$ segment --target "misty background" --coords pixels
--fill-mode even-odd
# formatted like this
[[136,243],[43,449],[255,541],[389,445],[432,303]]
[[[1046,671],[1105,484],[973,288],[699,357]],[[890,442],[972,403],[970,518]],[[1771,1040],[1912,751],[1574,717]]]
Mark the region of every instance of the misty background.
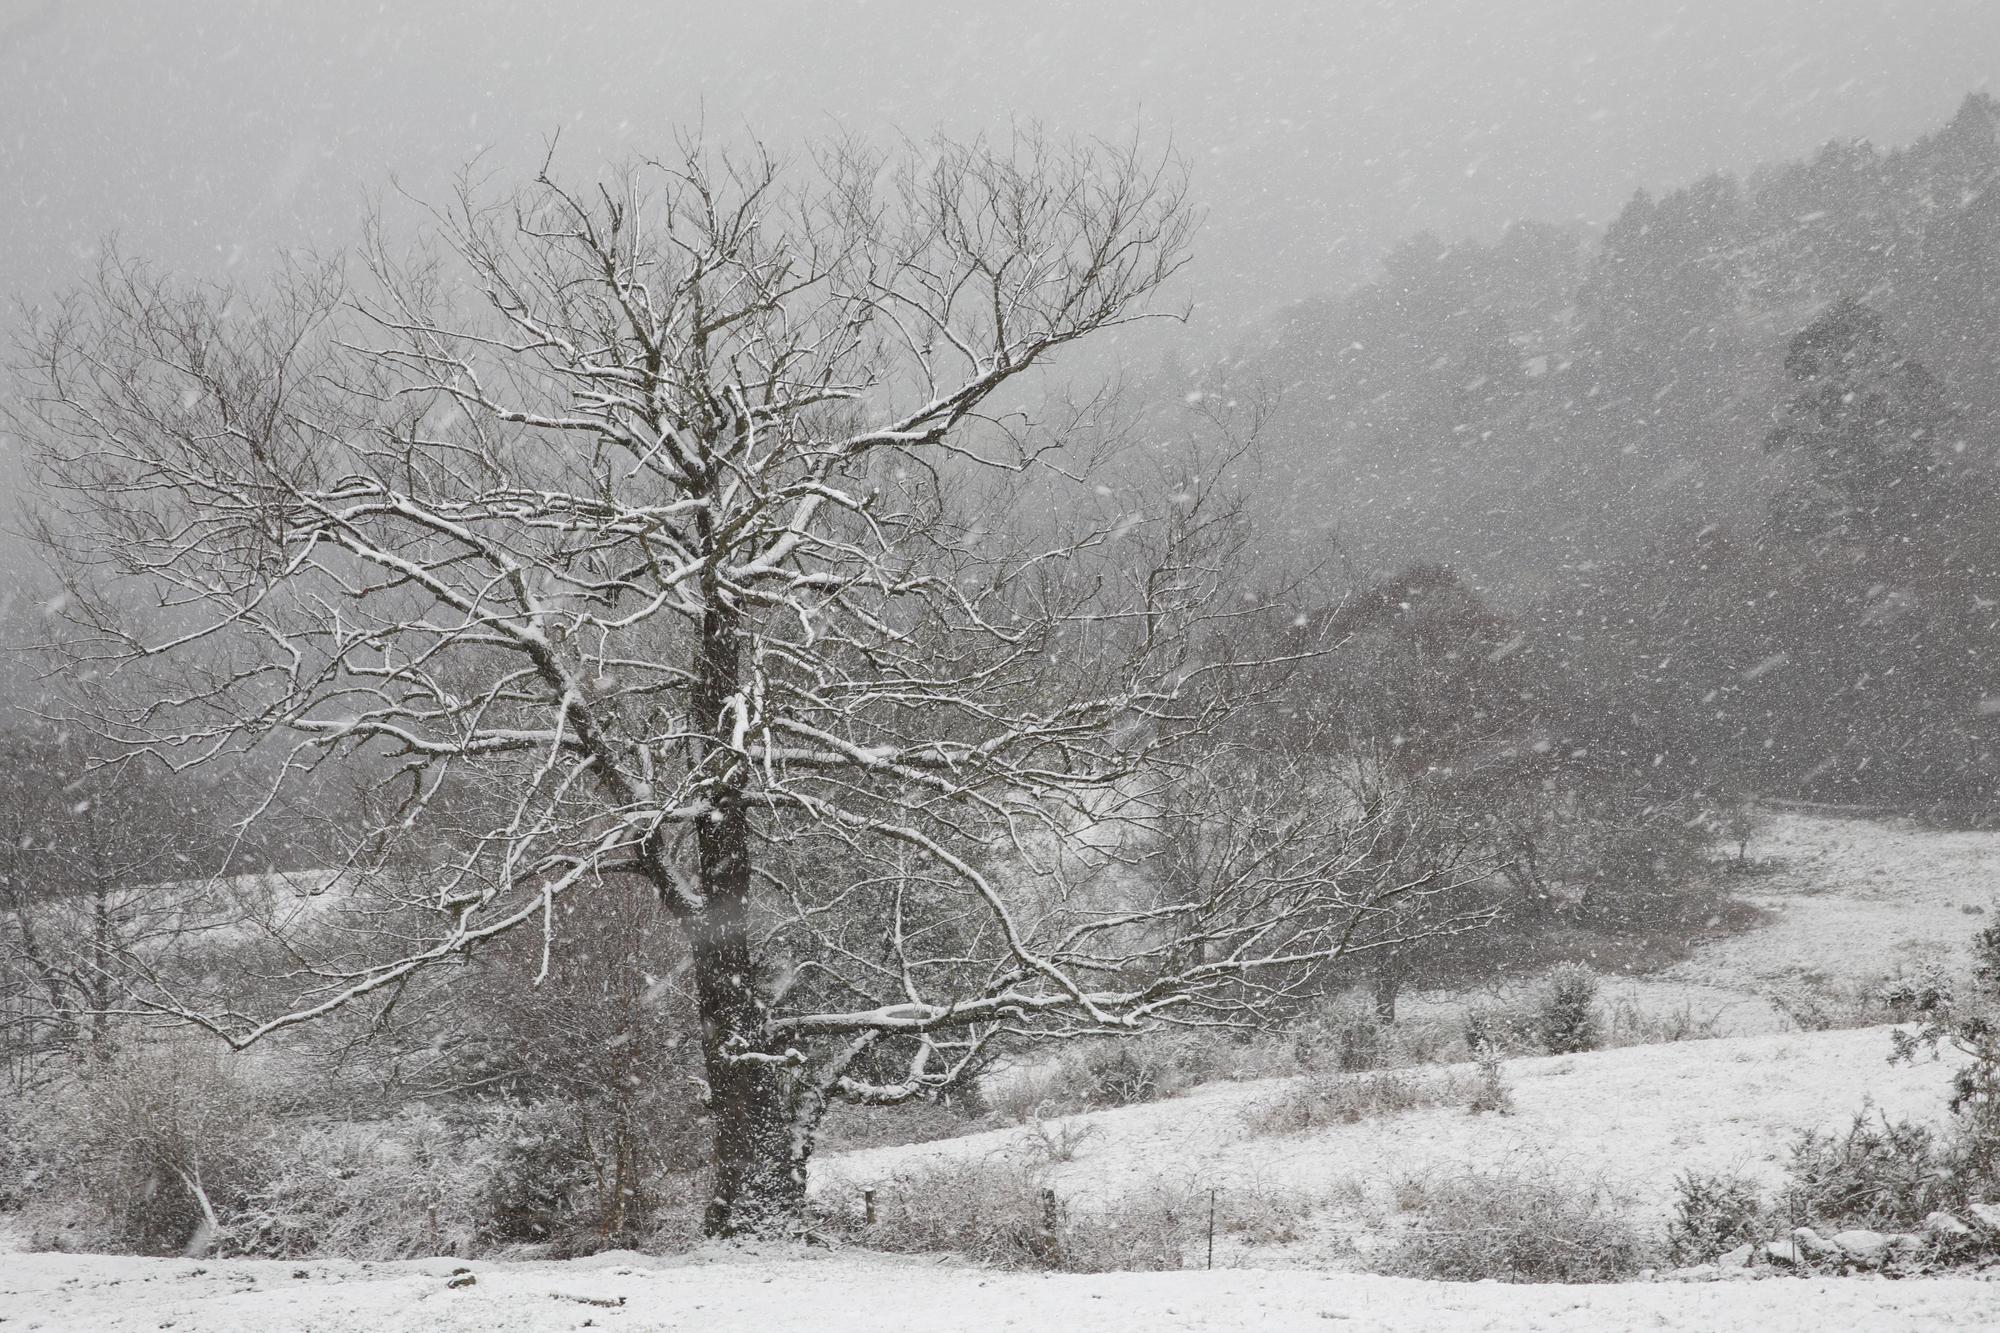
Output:
[[77,278],[107,234],[167,267],[218,274],[284,247],[347,245],[365,196],[395,177],[416,194],[436,194],[456,168],[485,152],[501,170],[529,161],[556,130],[571,171],[660,145],[677,127],[703,122],[717,135],[757,134],[784,146],[840,128],[869,136],[969,132],[1033,119],[1058,132],[1173,139],[1192,164],[1207,219],[1194,272],[1198,344],[1302,296],[1339,291],[1369,273],[1393,244],[1415,231],[1490,239],[1512,218],[1606,223],[1633,192],[1801,154],[1832,138],[1906,143],[2000,73],[2000,10],[1982,0],[1699,0],[1680,4],[1608,5],[1588,0],[1346,0],[1314,5],[1214,5],[1195,0],[945,7],[908,0],[757,3],[314,5],[13,0],[0,18],[0,289],[36,301]]
[[[438,200],[469,161],[498,181],[521,180],[559,135],[559,168],[573,179],[668,145],[676,131],[797,151],[836,133],[878,142],[1037,123],[1053,133],[1170,143],[1188,163],[1204,220],[1181,292],[1190,321],[1115,331],[1067,364],[1086,380],[1117,370],[1142,421],[1163,431],[1191,394],[1276,403],[1244,485],[1257,495],[1262,553],[1274,568],[1327,568],[1355,589],[1416,576],[1496,616],[1509,692],[1554,752],[1615,756],[1634,772],[1678,765],[1677,782],[1859,796],[1897,751],[1925,788],[1991,787],[1993,709],[1958,593],[1912,599],[1906,590],[1932,574],[1856,564],[1826,585],[1827,532],[1780,534],[1771,514],[1829,476],[1765,446],[1787,400],[1787,344],[1840,299],[1866,299],[1885,319],[1884,365],[1914,355],[1938,390],[1905,406],[1964,466],[1941,486],[1988,485],[2000,387],[1989,345],[1993,104],[1980,99],[2000,65],[2000,8],[1981,1],[1769,0],[1619,7],[1582,0],[1370,0],[1309,6],[1038,3],[947,12],[921,3],[294,6],[223,1],[198,5],[17,3],[0,7],[0,288],[29,307],[88,277],[107,240],[178,277],[255,283],[280,252],[347,248],[371,199],[395,189]],[[1900,658],[1915,634],[1950,670],[1834,743],[1818,723],[1828,705],[1862,715],[1851,691],[1937,674]],[[34,637],[34,562],[8,545],[10,638]],[[1937,546],[1936,568],[1986,559]],[[1830,770],[1872,775],[1820,791]]]

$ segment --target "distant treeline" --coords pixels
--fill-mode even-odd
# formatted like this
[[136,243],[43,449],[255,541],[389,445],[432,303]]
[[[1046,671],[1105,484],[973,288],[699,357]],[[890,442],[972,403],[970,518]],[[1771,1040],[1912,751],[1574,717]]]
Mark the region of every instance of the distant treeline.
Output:
[[1272,322],[1226,364],[1193,373],[1200,387],[1236,393],[1261,385],[1283,395],[1271,422],[1271,509],[1284,515],[1286,556],[1349,562],[1359,584],[1422,561],[1446,565],[1512,623],[1540,730],[1661,787],[1980,809],[2000,790],[2000,101],[1981,93],[1939,131],[1902,150],[1833,142],[1813,157],[1735,178],[1716,174],[1659,199],[1640,192],[1597,239],[1574,227],[1517,223],[1490,245],[1413,238],[1384,260],[1381,278],[1339,300],[1304,303]]

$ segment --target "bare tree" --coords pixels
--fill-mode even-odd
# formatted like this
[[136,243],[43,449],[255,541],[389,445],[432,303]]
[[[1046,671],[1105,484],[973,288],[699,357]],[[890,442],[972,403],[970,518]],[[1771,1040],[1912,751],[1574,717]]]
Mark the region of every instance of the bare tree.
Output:
[[345,866],[369,911],[286,941],[297,1002],[260,1018],[155,980],[132,1003],[205,1024],[238,1047],[365,999],[387,1004],[418,974],[521,927],[555,949],[560,901],[591,899],[611,876],[638,876],[667,904],[684,935],[714,1132],[712,1234],[796,1229],[814,1131],[829,1098],[893,1104],[945,1088],[997,1034],[1125,1033],[1167,1021],[1226,1021],[1260,996],[1254,977],[1323,966],[1366,941],[1384,902],[1432,888],[1372,868],[1332,805],[1238,830],[1234,868],[1137,901],[1117,880],[1161,845],[1158,787],[1173,750],[1227,708],[1244,671],[1226,637],[1241,522],[1185,493],[1111,522],[1017,521],[1001,506],[1051,503],[1074,472],[1089,412],[1036,414],[1029,374],[1068,344],[1140,318],[1183,264],[1194,222],[1172,161],[1030,137],[1007,144],[932,142],[893,162],[841,148],[794,172],[761,152],[733,158],[693,146],[584,190],[541,175],[519,196],[490,203],[468,182],[406,255],[377,227],[356,268],[298,267],[264,299],[174,285],[122,261],[33,333],[34,389],[22,427],[40,467],[44,540],[67,574],[71,661],[150,682],[94,719],[107,739],[186,767],[277,751],[282,783],[339,760],[383,775]]
[[21,729],[0,732],[0,995],[9,1001],[0,1017],[0,1049],[22,1064],[21,1076],[49,1056],[86,1052],[100,1064],[113,1053],[112,1010],[121,997],[121,977],[138,964],[148,970],[173,969],[192,939],[227,925],[237,916],[233,900],[207,880],[211,866],[186,796],[138,765],[96,766],[73,740],[51,733]]

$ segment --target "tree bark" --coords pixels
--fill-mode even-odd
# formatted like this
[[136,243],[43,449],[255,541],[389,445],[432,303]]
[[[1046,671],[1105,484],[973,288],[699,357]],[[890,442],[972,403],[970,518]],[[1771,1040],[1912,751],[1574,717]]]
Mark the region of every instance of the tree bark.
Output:
[[712,1237],[802,1230],[809,1134],[795,1134],[792,1113],[793,1072],[781,1055],[765,1049],[766,1002],[758,990],[748,934],[747,892],[750,880],[744,812],[738,809],[719,811],[701,826],[697,838],[705,905],[690,923],[696,998],[700,1014],[712,1129],[712,1189],[703,1228]]
[[[704,1234],[720,1237],[750,1234],[797,1234],[803,1231],[810,1130],[797,1132],[792,1113],[794,1074],[783,1053],[770,1051],[767,1033],[768,1002],[760,989],[750,930],[752,875],[749,816],[741,797],[743,775],[736,770],[736,756],[711,743],[697,761],[710,767],[707,788],[713,808],[696,826],[698,904],[685,915],[702,1036],[712,1130],[710,1198],[704,1214]],[[710,588],[696,660],[691,705],[707,737],[730,736],[734,713],[741,708],[741,617],[720,589]]]
[[1373,980],[1372,993],[1374,1010],[1378,1023],[1391,1027],[1396,1021],[1397,1002],[1403,979],[1400,961],[1391,959],[1378,964]]

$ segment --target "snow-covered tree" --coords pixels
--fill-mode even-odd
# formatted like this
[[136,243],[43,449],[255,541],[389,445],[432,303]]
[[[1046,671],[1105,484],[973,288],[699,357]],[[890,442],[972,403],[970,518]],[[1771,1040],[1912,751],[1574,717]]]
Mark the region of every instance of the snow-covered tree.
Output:
[[543,174],[508,199],[465,185],[407,253],[378,225],[353,268],[296,266],[263,297],[177,285],[123,261],[40,325],[24,432],[39,467],[44,538],[67,576],[68,654],[129,705],[93,714],[106,739],[184,766],[279,754],[285,780],[343,762],[379,778],[341,867],[362,910],[285,938],[290,1003],[253,1017],[193,988],[138,987],[130,1004],[203,1023],[238,1046],[359,1002],[390,1004],[416,976],[521,928],[559,949],[559,906],[634,876],[660,895],[683,934],[714,1136],[712,1234],[796,1229],[814,1132],[829,1098],[894,1104],[947,1087],[995,1037],[1127,1032],[1164,1022],[1228,1022],[1338,957],[1394,936],[1392,901],[1440,886],[1398,881],[1347,812],[1274,796],[1310,790],[1244,755],[1235,796],[1210,780],[1204,817],[1229,848],[1195,879],[1148,878],[1177,750],[1231,708],[1254,664],[1233,660],[1227,628],[1244,606],[1231,565],[1243,525],[1216,489],[1176,489],[1136,512],[1068,510],[1100,401],[1061,411],[1031,373],[1068,345],[1141,318],[1184,263],[1194,222],[1173,162],[1028,136],[1003,145],[933,141],[892,160],[837,145],[798,168],[694,145],[583,189]]

